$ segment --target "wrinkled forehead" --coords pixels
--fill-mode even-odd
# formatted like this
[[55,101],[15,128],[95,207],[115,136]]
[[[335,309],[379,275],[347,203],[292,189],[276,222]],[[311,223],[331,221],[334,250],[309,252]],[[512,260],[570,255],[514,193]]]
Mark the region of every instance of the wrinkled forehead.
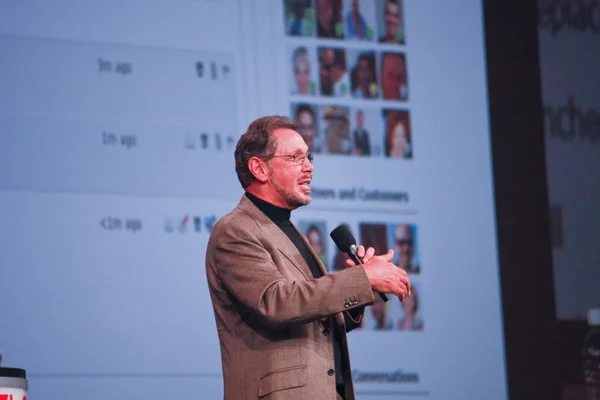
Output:
[[294,130],[286,128],[276,129],[273,134],[277,142],[277,147],[275,151],[281,154],[292,154],[300,152],[304,153],[308,151],[308,147],[300,134]]

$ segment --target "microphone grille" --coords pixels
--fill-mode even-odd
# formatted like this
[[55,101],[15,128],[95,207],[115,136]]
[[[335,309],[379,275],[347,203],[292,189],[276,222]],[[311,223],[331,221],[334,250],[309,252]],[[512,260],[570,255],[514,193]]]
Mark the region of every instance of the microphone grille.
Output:
[[342,224],[331,231],[330,236],[333,240],[339,249],[343,252],[348,252],[351,246],[356,244],[356,241],[348,226],[346,224]]

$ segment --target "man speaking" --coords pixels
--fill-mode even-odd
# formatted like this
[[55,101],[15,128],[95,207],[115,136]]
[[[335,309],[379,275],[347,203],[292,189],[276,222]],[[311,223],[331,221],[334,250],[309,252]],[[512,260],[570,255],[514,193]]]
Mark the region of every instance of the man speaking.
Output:
[[217,325],[222,361],[225,400],[277,399],[296,400],[355,400],[345,333],[361,325],[365,306],[373,303],[373,291],[397,295],[402,301],[410,292],[410,284],[406,272],[392,264],[393,250],[384,255],[375,256],[372,248],[359,247],[357,252],[363,264],[347,261],[349,268],[329,275],[306,238],[290,221],[291,211],[311,202],[312,157],[294,122],[284,117],[270,116],[253,121],[238,141],[235,151],[235,165],[237,176],[245,192],[236,208],[217,222],[213,228],[207,247],[206,268],[209,288]]

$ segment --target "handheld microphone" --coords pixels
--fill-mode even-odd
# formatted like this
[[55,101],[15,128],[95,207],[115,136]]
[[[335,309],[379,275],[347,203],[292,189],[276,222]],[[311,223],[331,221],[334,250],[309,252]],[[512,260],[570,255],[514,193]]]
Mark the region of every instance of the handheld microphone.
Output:
[[[357,265],[361,265],[362,263],[356,252],[357,248],[356,245],[356,241],[350,230],[348,226],[343,224],[331,231],[330,236],[333,240],[339,249],[341,251],[347,254]],[[386,295],[378,292],[383,301],[385,302],[389,301]]]

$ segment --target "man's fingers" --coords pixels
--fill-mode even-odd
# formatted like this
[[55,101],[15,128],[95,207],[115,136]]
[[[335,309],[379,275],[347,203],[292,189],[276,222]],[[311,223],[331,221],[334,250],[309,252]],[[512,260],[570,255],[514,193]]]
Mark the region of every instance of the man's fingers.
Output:
[[373,257],[375,253],[375,249],[373,247],[369,247],[366,251],[365,255],[362,258],[363,263],[366,263],[369,259]]
[[359,245],[357,249],[357,256],[362,259],[364,257],[365,253],[365,249],[363,245]]

